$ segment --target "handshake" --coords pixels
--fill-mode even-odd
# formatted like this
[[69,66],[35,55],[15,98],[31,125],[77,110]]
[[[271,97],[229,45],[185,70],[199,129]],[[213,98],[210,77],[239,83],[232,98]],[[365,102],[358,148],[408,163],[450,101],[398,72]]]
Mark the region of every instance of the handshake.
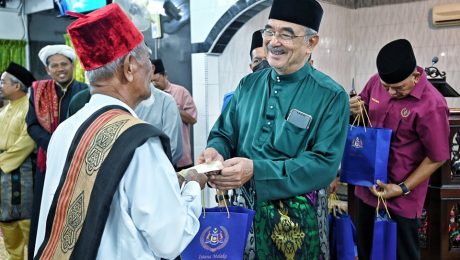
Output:
[[223,167],[222,162],[218,161],[215,161],[207,163],[203,163],[181,171],[177,174],[179,185],[182,186],[183,182],[195,181],[200,184],[201,189],[203,189],[208,180],[208,176],[213,175],[219,174]]

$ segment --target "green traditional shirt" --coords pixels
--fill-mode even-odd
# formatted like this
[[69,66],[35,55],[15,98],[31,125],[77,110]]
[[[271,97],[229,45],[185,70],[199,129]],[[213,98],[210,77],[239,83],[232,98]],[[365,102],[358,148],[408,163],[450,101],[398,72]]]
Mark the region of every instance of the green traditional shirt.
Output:
[[[349,116],[349,106],[348,95],[340,85],[329,77],[307,64],[296,72],[288,75],[278,75],[276,71],[271,68],[247,75],[240,82],[230,103],[217,120],[210,133],[208,140],[208,147],[213,147],[226,159],[234,157],[245,157],[253,160],[256,195],[258,202],[287,198],[327,187],[336,175],[343,151],[347,133],[347,127]],[[311,116],[312,120],[308,128],[300,128],[285,120],[292,109],[297,109]]]

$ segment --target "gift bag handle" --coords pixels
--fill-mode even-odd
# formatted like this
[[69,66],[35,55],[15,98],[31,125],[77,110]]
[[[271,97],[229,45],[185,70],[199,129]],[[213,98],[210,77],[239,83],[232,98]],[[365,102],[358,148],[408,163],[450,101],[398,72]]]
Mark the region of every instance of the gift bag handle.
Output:
[[[228,218],[230,218],[230,215],[229,211],[228,206],[225,199],[223,199],[224,204],[226,209]],[[204,206],[203,207],[203,218],[207,217],[206,216],[206,211]],[[220,201],[221,196],[216,196],[217,199],[219,204],[220,204],[221,199]],[[221,194],[219,194],[219,190],[217,189],[216,188],[216,192],[218,195],[224,195],[224,194],[222,191]],[[206,196],[202,196],[204,201],[204,197]],[[202,205],[204,205],[204,204],[202,201]],[[206,194],[205,191],[204,194]]]
[[372,127],[372,123],[371,122],[367,111],[364,105],[364,102],[360,102],[360,112],[355,118],[352,124],[352,126],[358,126],[362,119],[364,129],[366,129],[366,121],[365,119],[367,118],[368,125],[371,127]]
[[380,207],[380,203],[381,201],[384,206],[385,210],[389,219],[391,219],[391,216],[388,209],[386,201],[383,197],[383,193],[382,192],[378,192],[378,201],[376,209],[376,215],[377,217],[379,213],[378,212]]
[[334,192],[329,194],[328,202],[328,206],[329,212],[332,211],[334,217],[338,216],[337,215],[337,210],[339,214],[341,214],[343,213],[341,208],[337,205],[337,201],[339,201],[337,194]]

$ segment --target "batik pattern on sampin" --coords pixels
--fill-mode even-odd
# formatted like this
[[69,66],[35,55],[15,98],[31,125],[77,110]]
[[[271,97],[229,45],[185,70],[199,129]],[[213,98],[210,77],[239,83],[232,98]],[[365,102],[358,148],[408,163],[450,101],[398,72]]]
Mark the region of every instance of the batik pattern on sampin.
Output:
[[297,196],[293,198],[260,203],[257,207],[255,219],[254,223],[255,229],[257,259],[286,259],[290,260],[299,259],[320,259],[321,254],[317,214],[317,207],[305,196]]

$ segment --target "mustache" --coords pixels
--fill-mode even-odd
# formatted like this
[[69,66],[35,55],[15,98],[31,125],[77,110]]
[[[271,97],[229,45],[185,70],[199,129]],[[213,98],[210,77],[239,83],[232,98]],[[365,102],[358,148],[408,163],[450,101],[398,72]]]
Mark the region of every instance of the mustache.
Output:
[[274,47],[270,45],[267,45],[267,48],[270,53],[271,51],[278,52],[286,52],[285,48],[281,47]]

